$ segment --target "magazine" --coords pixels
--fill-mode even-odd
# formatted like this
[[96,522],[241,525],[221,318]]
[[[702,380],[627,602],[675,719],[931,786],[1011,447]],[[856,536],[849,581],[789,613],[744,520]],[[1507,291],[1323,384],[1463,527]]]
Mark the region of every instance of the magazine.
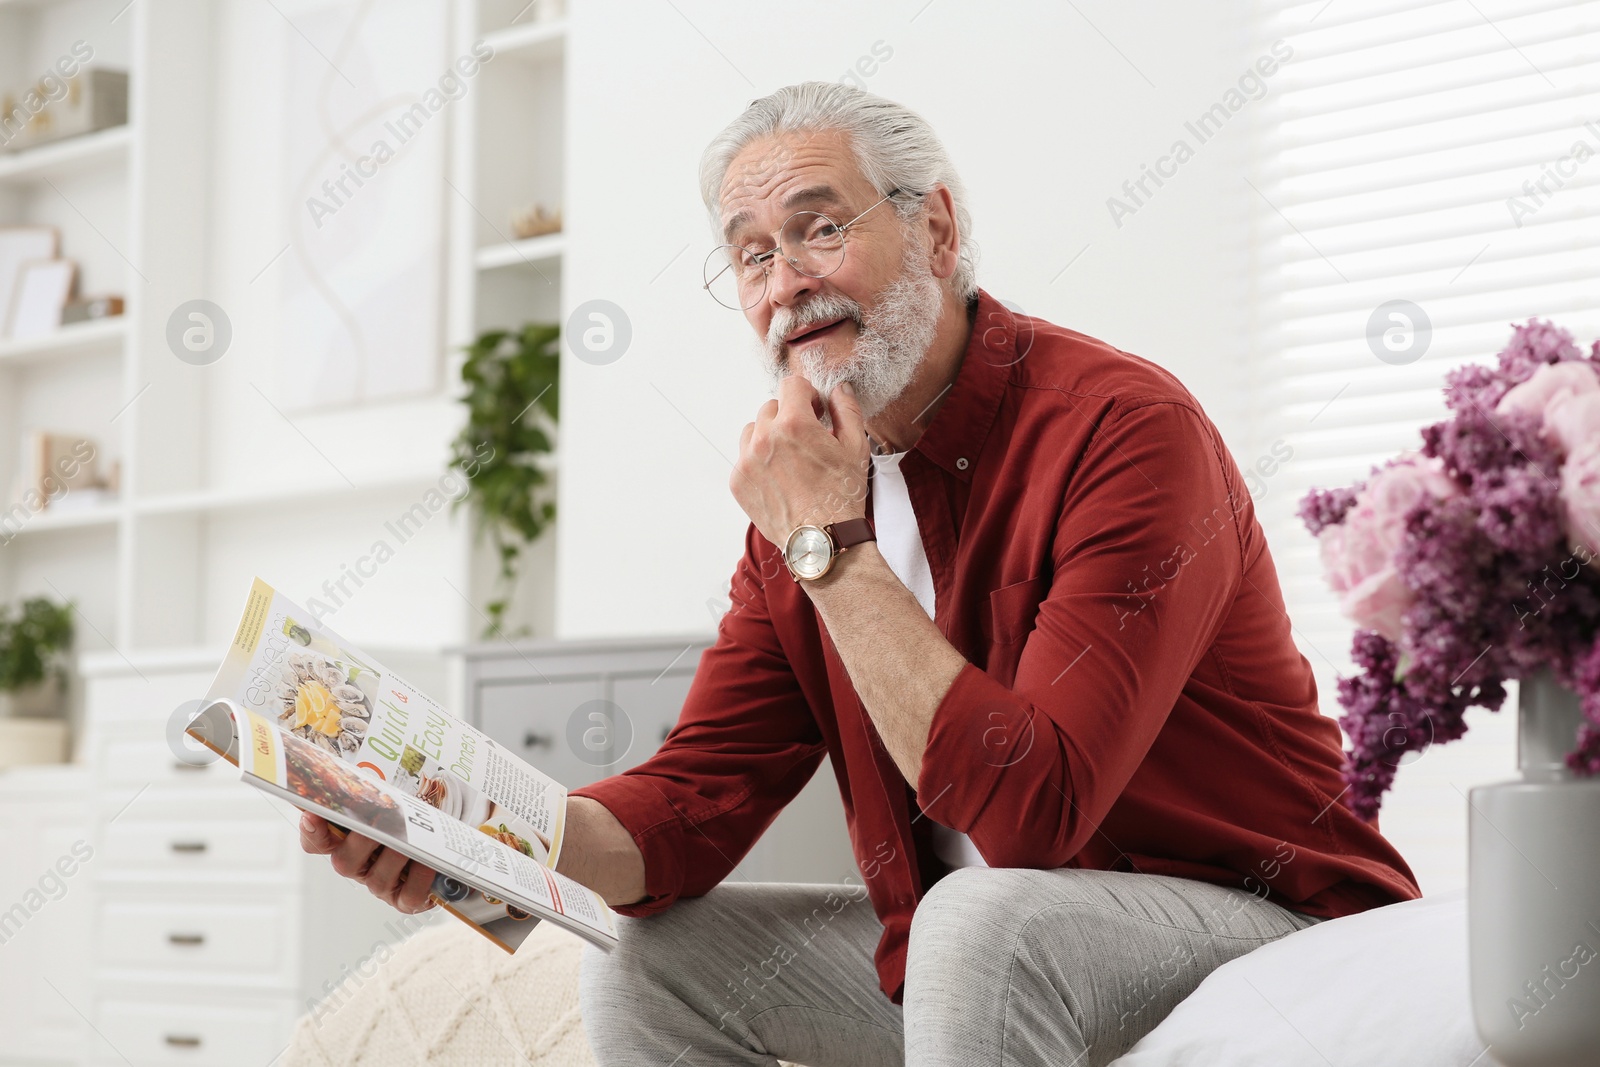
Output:
[[594,891],[554,871],[564,839],[567,790],[319,624],[307,613],[258,578],[253,585],[238,629],[202,707],[186,732],[239,768],[245,782],[329,820],[342,831],[359,833],[438,872],[431,894],[437,903],[512,953],[538,920],[548,920],[608,950],[617,943],[615,914]]

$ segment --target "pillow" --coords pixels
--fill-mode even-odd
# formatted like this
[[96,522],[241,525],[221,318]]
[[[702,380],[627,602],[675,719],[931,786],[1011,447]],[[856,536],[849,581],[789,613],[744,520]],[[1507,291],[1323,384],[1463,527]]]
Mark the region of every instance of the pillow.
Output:
[[1115,1067],[1344,1067],[1483,1067],[1485,1047],[1475,1032],[1469,999],[1465,892],[1455,891],[1322,922],[1257,949],[1217,969],[1161,1023],[1115,1063]]

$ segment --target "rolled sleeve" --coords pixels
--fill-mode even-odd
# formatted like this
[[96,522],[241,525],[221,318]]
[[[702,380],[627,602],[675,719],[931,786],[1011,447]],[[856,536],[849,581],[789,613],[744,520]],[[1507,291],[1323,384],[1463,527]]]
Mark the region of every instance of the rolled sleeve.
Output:
[[1231,462],[1205,419],[1185,403],[1161,401],[1142,402],[1109,414],[1069,480],[1052,547],[1054,574],[1009,686],[968,662],[934,711],[917,785],[924,811],[935,821],[967,833],[990,866],[1053,868],[1065,865],[1086,845],[1149,751],[1195,668],[1218,634],[1243,575],[1241,516],[1252,516]]
[[725,878],[816,771],[826,749],[819,727],[773,627],[764,592],[763,570],[772,574],[773,548],[750,526],[744,554],[736,568],[730,590],[730,607],[719,624],[717,641],[703,653],[677,723],[657,752],[641,765],[570,792],[600,802],[618,819],[643,853],[647,896],[616,911],[631,916],[650,914],[670,906],[678,897],[702,895]]
[[581,796],[600,802],[618,819],[640,850],[645,865],[646,895],[630,905],[614,906],[613,910],[627,916],[637,917],[663,910],[682,894],[684,882],[684,859],[683,832],[679,816],[667,798],[652,784],[639,777],[623,773],[569,792],[569,797]]

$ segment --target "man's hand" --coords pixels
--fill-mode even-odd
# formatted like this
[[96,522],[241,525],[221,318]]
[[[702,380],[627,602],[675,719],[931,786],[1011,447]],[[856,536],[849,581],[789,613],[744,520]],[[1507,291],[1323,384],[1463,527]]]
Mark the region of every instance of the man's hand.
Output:
[[356,833],[351,833],[341,838],[328,821],[312,813],[304,812],[300,822],[301,849],[313,855],[329,855],[335,872],[363,884],[377,897],[403,913],[412,914],[429,910],[435,903],[428,897],[436,874],[431,869]]
[[822,424],[823,400],[806,377],[792,373],[781,380],[778,398],[767,401],[741,435],[740,454],[730,479],[730,490],[761,534],[781,549],[795,526],[819,525],[865,516],[870,449],[859,404],[848,382],[834,390],[825,407],[832,420],[832,432]]

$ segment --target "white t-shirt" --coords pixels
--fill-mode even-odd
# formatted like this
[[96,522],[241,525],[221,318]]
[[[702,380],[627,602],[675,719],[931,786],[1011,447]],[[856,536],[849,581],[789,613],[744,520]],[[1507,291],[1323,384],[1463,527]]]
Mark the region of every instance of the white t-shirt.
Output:
[[[913,594],[931,620],[935,617],[935,597],[932,576],[900,464],[905,452],[884,455],[874,454],[872,483],[873,523],[878,548],[893,572]],[[987,866],[968,836],[931,820],[935,855],[952,867]]]

